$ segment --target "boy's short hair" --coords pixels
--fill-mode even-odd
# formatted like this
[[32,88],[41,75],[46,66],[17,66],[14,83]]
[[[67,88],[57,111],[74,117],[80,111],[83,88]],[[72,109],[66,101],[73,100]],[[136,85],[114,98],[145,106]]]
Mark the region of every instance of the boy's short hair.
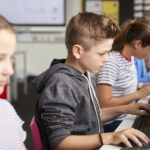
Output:
[[104,15],[100,15],[88,12],[83,12],[85,13],[79,13],[71,18],[70,22],[68,24],[66,31],[65,40],[66,46],[68,50],[68,53],[72,53],[72,48],[75,44],[79,44],[80,45],[86,50],[90,50],[91,47],[99,42],[104,39],[113,38],[117,35],[119,31],[119,27],[108,17]]

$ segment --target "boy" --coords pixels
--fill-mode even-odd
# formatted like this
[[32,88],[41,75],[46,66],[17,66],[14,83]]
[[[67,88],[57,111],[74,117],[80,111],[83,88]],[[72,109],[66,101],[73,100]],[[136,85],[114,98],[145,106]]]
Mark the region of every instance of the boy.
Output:
[[119,31],[118,27],[107,17],[102,15],[98,15],[91,13],[79,13],[71,19],[67,27],[65,40],[68,51],[68,55],[66,60],[54,60],[48,70],[34,80],[33,82],[37,90],[40,94],[36,107],[36,112],[35,117],[40,129],[42,140],[43,150],[59,150],[63,149],[68,150],[82,150],[97,149],[104,144],[113,144],[117,145],[121,142],[125,143],[129,148],[131,145],[128,138],[132,140],[140,146],[142,146],[138,138],[142,140],[147,144],[149,141],[148,137],[138,130],[133,129],[129,129],[114,133],[103,133],[102,121],[106,121],[124,113],[139,114],[148,114],[145,112],[139,110],[142,108],[150,111],[150,107],[145,104],[134,104],[105,109],[100,110],[100,109],[94,88],[87,70],[93,73],[97,73],[108,60],[108,53],[111,49],[113,39]]

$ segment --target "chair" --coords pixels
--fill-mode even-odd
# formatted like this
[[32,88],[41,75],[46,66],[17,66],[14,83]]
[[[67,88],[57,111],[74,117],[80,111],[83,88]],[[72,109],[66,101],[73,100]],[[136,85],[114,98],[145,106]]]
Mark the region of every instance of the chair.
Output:
[[42,150],[42,144],[41,140],[40,133],[38,126],[35,120],[35,119],[34,115],[31,121],[30,128],[33,140],[35,150]]

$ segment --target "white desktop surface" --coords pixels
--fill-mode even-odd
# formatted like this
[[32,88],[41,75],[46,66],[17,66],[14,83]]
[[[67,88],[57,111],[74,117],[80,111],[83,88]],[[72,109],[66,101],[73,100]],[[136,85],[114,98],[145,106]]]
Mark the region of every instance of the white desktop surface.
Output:
[[[127,115],[117,128],[115,131],[119,131],[124,129],[131,128],[133,124],[136,117],[136,115]],[[104,145],[98,150],[120,150],[121,148],[122,147],[111,145]],[[144,98],[139,101],[139,102],[144,103],[148,103],[148,101],[150,98],[150,96],[148,96]]]
[[122,147],[111,145],[106,145],[102,146],[99,150],[120,150],[121,148]]

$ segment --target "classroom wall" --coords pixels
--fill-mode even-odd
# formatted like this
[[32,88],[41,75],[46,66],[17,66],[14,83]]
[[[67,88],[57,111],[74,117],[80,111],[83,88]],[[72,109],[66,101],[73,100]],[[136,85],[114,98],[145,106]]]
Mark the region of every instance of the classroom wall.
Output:
[[[38,75],[49,67],[50,64],[54,57],[55,58],[65,58],[67,55],[67,51],[65,45],[63,41],[59,42],[37,42],[18,42],[17,45],[17,52],[22,51],[26,51],[27,67],[27,75]],[[81,10],[80,4],[81,4],[80,0],[66,0],[66,16],[67,24],[70,18]],[[21,53],[17,53],[19,54],[16,54],[16,68],[17,76],[21,79],[24,75],[23,71],[24,67],[23,62],[23,56]],[[52,34],[54,33],[49,33]]]
[[[55,58],[65,58],[67,54],[67,51],[64,43],[64,39],[63,37],[60,41],[58,40],[53,41],[49,42],[34,42],[36,41],[30,42],[18,42],[17,47],[17,51],[26,51],[27,65],[27,75],[38,75],[49,67],[50,64],[54,57]],[[131,0],[119,0],[120,4],[119,13],[120,19],[120,24],[122,24],[127,18],[133,19],[133,1]],[[81,1],[83,0],[66,0],[66,22],[67,24],[71,17],[81,11]],[[21,78],[24,76],[23,73],[24,66],[23,65],[23,58],[21,54],[17,54],[16,57],[16,67],[17,77]],[[31,33],[27,33],[27,37],[30,38],[31,35],[34,35]],[[52,36],[52,40],[53,38],[54,33],[50,32],[52,33],[48,33]]]

